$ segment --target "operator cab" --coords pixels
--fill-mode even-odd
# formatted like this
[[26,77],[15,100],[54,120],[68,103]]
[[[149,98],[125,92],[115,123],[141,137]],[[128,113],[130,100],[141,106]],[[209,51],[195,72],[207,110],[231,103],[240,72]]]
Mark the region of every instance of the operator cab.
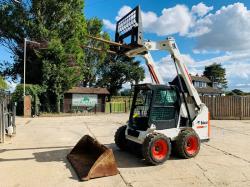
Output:
[[177,127],[180,110],[180,96],[176,86],[171,86],[161,85],[147,84],[134,85],[134,93],[132,105],[130,115],[129,124],[130,128],[135,130],[146,131],[153,123],[156,127],[156,130],[160,130],[172,128],[176,128]]

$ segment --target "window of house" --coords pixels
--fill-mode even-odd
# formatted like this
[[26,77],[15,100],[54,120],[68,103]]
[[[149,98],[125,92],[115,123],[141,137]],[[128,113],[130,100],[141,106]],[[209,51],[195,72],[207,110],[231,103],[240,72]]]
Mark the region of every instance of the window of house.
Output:
[[213,88],[218,88],[219,85],[218,82],[213,82]]
[[194,86],[197,87],[202,88],[207,87],[207,83],[206,82],[198,81],[194,81]]

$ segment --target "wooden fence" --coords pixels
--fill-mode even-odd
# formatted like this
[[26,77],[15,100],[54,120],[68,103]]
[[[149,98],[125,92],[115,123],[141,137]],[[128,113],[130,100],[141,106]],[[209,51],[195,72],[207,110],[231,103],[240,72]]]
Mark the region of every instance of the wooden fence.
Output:
[[[246,119],[250,120],[250,97],[230,96],[218,97],[214,97],[202,96],[201,99],[206,105],[209,109],[211,119],[217,120],[230,119],[235,120],[233,119],[242,120]],[[105,111],[108,113],[121,112],[127,112],[130,110],[131,104],[132,102],[127,98],[129,97],[121,97],[117,98],[114,98],[112,103],[106,103]],[[187,101],[191,101],[189,97]]]
[[207,106],[209,108],[211,119],[221,120],[222,119],[246,119],[250,119],[250,97],[231,96],[219,97],[210,97],[205,96],[201,97],[201,99]]

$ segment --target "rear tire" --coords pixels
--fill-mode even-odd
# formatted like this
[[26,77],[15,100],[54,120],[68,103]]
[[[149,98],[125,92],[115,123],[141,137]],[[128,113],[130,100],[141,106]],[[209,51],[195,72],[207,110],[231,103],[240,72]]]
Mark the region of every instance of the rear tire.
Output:
[[162,134],[149,134],[145,139],[145,140],[142,146],[142,152],[143,156],[148,164],[153,165],[157,165],[161,164],[166,161],[169,157],[171,152],[171,144],[169,138]]
[[127,146],[127,142],[126,138],[125,133],[127,126],[125,125],[120,127],[119,127],[116,132],[115,135],[115,144],[122,150],[126,150]]
[[200,149],[200,141],[199,137],[195,131],[187,130],[185,130],[181,132],[177,138],[177,139],[174,144],[175,146],[175,152],[179,157],[184,158],[190,158],[195,157],[198,153]]

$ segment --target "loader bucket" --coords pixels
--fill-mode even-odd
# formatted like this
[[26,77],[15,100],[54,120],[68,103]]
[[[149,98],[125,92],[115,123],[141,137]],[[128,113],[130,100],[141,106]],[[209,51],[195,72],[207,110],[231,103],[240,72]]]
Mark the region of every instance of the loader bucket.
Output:
[[119,173],[114,156],[112,150],[99,143],[99,142],[88,135],[85,135],[76,145],[72,150],[67,156],[67,157],[69,161],[72,165],[76,172],[80,180],[84,180],[83,181],[99,177],[110,176],[115,175]]

